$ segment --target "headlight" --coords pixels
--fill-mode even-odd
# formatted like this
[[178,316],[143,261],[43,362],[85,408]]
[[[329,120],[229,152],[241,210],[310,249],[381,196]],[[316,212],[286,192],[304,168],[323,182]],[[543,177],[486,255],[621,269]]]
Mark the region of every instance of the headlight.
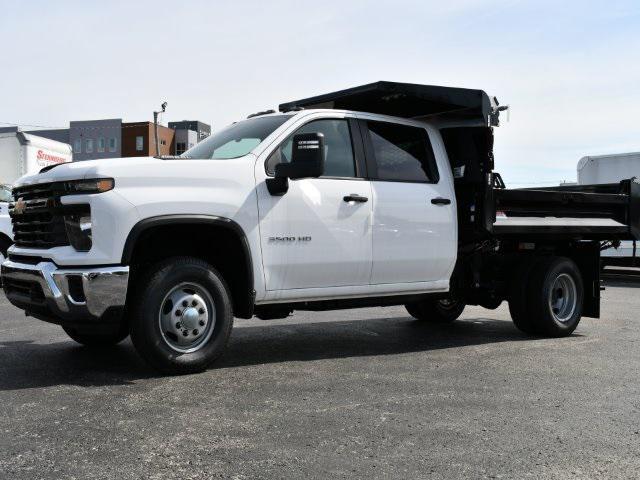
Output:
[[65,215],[65,227],[69,241],[72,247],[78,251],[89,251],[92,246],[92,222],[90,213],[83,213],[81,214],[77,214]]
[[[92,246],[92,220],[89,205],[85,205],[78,213],[70,213],[64,215],[65,228],[69,242],[74,249],[78,251],[89,251]],[[62,182],[64,192],[60,196],[79,194],[93,194],[105,192],[114,189],[114,180],[110,178],[105,178],[101,179],[77,180]]]
[[64,189],[65,191],[63,195],[78,194],[82,194],[101,193],[114,189],[114,180],[110,178],[106,178],[104,179],[76,180],[64,182]]

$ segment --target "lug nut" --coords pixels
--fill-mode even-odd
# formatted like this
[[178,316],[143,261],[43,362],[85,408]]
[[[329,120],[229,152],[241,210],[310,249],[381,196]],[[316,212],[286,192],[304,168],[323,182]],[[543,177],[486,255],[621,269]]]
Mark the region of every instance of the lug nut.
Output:
[[180,329],[181,327],[181,322],[176,322],[175,327],[177,328],[175,329]]
[[205,325],[205,321],[204,320],[200,320],[199,323],[200,326],[204,326]]
[[194,300],[193,299],[192,304],[193,307],[197,306],[197,302],[198,301]]
[[198,335],[199,331],[196,329],[193,330],[193,335]]
[[187,307],[188,306],[188,302],[185,300],[183,300],[182,305],[183,307]]
[[176,316],[180,316],[182,315],[182,311],[180,310],[176,310],[175,313]]
[[204,308],[200,308],[198,312],[199,312],[199,314],[203,315],[205,312]]
[[183,332],[183,336],[185,336],[185,338],[188,334],[187,330],[184,330]]

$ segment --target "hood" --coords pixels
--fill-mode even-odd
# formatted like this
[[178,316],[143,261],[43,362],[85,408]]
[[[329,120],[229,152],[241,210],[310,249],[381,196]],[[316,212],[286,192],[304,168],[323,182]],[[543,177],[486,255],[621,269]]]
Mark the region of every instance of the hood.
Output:
[[227,160],[165,159],[150,157],[135,157],[84,161],[61,164],[37,174],[23,177],[15,183],[13,187],[52,182],[96,178],[114,178],[116,189],[144,187],[151,185],[168,187],[204,185],[215,185],[218,181],[238,183],[254,182],[253,170],[256,157],[250,154],[243,157]]
[[123,168],[142,167],[153,168],[152,165],[156,165],[164,160],[151,157],[132,157],[128,158],[124,158],[104,159],[74,162],[59,164],[51,168],[47,168],[40,173],[26,175],[17,180],[13,186],[20,186],[61,181],[100,177],[101,176],[110,176],[106,172],[110,170],[118,171]]

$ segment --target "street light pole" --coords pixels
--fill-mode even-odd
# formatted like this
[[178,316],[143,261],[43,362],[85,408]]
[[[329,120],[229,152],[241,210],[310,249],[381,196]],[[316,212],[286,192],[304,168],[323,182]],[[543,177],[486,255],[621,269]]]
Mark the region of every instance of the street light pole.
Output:
[[158,132],[158,117],[159,113],[163,113],[166,111],[167,103],[166,101],[161,104],[161,112],[159,111],[155,111],[153,112],[154,118],[154,132],[155,138],[156,156],[161,156],[160,153],[160,146]]

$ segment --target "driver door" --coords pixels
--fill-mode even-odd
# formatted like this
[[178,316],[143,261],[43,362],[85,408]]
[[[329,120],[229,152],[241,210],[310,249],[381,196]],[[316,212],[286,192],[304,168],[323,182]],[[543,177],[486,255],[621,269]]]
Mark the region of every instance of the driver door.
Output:
[[[371,214],[372,216],[371,183],[364,178],[362,146],[357,123],[350,118],[323,118],[312,120],[296,129],[271,152],[266,163],[267,176],[273,173],[276,163],[289,161],[293,134],[321,132],[324,136],[325,150],[325,171],[323,177],[294,180],[289,180],[289,190],[282,196],[270,196],[263,181],[258,185],[258,200],[262,256],[267,291],[368,285],[372,263]],[[258,161],[257,168],[262,168],[262,163]]]

